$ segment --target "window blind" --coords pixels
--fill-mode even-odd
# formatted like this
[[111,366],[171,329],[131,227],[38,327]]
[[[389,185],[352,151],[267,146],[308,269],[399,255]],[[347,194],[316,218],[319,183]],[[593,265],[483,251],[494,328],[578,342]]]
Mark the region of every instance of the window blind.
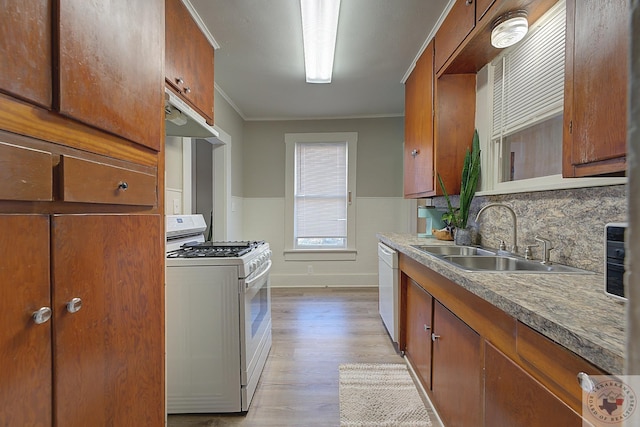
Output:
[[530,126],[562,110],[564,91],[565,23],[566,9],[563,0],[538,21],[541,25],[536,25],[522,41],[506,51],[492,63],[494,80],[493,91],[493,138],[505,136]]
[[304,239],[342,239],[344,246],[347,236],[347,142],[298,142],[295,146],[294,237],[297,245]]

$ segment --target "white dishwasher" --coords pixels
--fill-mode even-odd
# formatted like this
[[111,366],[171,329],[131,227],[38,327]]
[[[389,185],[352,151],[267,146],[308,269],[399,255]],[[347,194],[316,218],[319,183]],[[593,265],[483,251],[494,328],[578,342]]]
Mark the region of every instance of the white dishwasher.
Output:
[[398,274],[398,255],[396,251],[380,242],[378,244],[379,272],[379,312],[385,326],[393,342],[397,343],[399,336],[399,297]]

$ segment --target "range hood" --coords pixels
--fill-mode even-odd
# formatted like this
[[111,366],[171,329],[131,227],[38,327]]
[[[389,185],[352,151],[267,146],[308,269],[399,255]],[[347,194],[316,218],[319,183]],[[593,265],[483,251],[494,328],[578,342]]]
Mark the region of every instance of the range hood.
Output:
[[204,139],[213,144],[220,144],[218,131],[208,124],[205,119],[167,88],[165,88],[165,136],[187,137]]

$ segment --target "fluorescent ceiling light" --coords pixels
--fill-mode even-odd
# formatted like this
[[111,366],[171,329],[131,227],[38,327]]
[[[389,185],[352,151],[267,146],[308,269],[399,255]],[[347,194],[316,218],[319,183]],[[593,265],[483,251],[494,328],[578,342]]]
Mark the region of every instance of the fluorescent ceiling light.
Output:
[[336,41],[337,29],[340,5],[340,0],[300,0],[302,21],[306,79],[306,83],[331,83]]
[[524,38],[528,31],[528,24],[526,12],[522,11],[508,13],[499,18],[494,24],[491,35],[491,44],[497,48],[505,48],[515,44]]

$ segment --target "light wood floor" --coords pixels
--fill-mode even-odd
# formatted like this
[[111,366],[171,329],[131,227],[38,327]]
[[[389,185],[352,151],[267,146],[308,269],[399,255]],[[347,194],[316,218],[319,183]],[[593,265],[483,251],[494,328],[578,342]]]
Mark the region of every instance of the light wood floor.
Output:
[[338,365],[345,363],[404,363],[403,358],[396,353],[378,314],[377,288],[307,288],[291,289],[273,288],[272,293],[272,323],[273,345],[254,398],[246,415],[169,415],[168,427],[233,426],[279,427],[290,426],[339,426]]

